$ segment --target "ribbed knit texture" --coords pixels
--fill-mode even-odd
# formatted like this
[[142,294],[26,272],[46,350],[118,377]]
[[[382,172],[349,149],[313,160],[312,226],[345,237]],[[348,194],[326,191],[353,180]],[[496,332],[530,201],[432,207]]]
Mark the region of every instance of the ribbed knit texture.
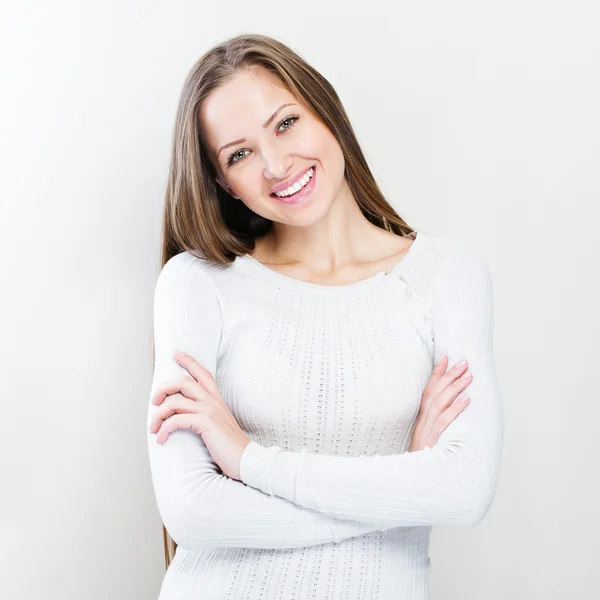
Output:
[[[484,259],[460,241],[419,231],[406,256],[392,269],[351,284],[332,286],[309,283],[278,273],[246,255],[226,266],[214,265],[187,252],[175,256],[163,267],[156,284],[154,300],[155,365],[151,396],[159,383],[189,374],[172,357],[174,350],[186,352],[211,371],[232,414],[251,439],[240,463],[242,482],[223,475],[197,433],[176,429],[161,446],[148,431],[149,459],[160,518],[179,547],[162,583],[159,600],[418,600],[427,599],[431,525],[473,527],[486,515],[495,494],[503,446],[503,412],[493,359],[493,295],[490,271]],[[408,453],[422,395],[436,361],[447,354],[450,367],[465,357],[474,378],[467,390],[472,401],[431,448]],[[149,405],[147,426],[158,407]]]

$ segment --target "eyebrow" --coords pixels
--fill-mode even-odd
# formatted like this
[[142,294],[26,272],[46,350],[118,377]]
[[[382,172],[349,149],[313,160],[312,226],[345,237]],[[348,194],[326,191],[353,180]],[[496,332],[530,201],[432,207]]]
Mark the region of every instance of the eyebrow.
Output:
[[[282,105],[263,123],[262,127],[264,128],[268,127],[280,111],[285,107],[294,105],[297,103],[287,103]],[[220,147],[217,153],[217,158],[223,149],[233,146],[246,141],[246,138],[241,138],[231,142]]]

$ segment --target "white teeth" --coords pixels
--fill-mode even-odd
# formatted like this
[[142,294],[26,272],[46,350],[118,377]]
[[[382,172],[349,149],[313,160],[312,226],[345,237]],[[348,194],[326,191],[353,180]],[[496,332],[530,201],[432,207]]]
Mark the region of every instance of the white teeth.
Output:
[[279,192],[275,192],[275,195],[282,197],[288,196],[300,190],[309,181],[313,174],[313,167],[303,177],[294,184],[286,189]]

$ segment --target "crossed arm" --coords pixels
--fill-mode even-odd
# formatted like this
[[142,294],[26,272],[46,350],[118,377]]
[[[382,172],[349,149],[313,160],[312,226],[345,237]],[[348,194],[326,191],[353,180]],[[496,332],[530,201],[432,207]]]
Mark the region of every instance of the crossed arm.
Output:
[[[284,451],[277,447],[267,448],[252,440],[241,457],[241,483],[222,474],[197,433],[179,430],[171,433],[165,443],[157,446],[153,434],[147,433],[152,477],[160,515],[169,533],[180,546],[190,549],[219,546],[259,548],[294,548],[327,543],[393,527],[443,524],[461,527],[474,526],[485,516],[493,500],[502,452],[503,417],[492,352],[493,311],[491,278],[486,263],[477,256],[468,254],[449,257],[436,274],[431,292],[435,361],[445,353],[451,364],[467,357],[473,377],[470,405],[449,425],[433,448],[393,455],[348,457]],[[171,356],[176,348],[191,355],[214,374],[222,324],[218,299],[199,259],[185,253],[172,258],[162,270],[156,283],[154,304],[155,367],[150,397],[159,383],[188,373]],[[157,407],[149,406],[147,426]]]
[[[177,430],[171,433],[165,443],[158,445],[148,428],[157,407],[149,403],[146,429],[151,472],[159,512],[166,529],[178,545],[190,549],[210,547],[287,548],[302,547],[338,541],[380,529],[380,525],[369,521],[360,522],[329,516],[308,508],[300,507],[285,499],[273,497],[222,474],[199,435],[189,430]],[[173,351],[178,350],[188,353],[214,374],[221,330],[221,317],[217,298],[199,260],[188,254],[181,254],[172,258],[162,269],[155,286],[154,311],[155,364],[150,399],[161,382],[187,375],[187,371],[174,360]]]
[[379,523],[382,529],[403,526],[425,526],[439,524],[461,527],[473,527],[481,521],[490,508],[497,484],[503,444],[503,412],[493,359],[493,292],[490,271],[484,259],[463,247],[447,255],[435,272],[430,295],[435,363],[444,354],[451,365],[466,357],[473,377],[470,389],[471,402],[449,425],[432,448],[399,454],[351,457],[324,455],[307,452],[287,452],[276,446],[267,448],[254,441],[247,446],[241,458],[240,471],[241,481],[252,487],[331,517]]

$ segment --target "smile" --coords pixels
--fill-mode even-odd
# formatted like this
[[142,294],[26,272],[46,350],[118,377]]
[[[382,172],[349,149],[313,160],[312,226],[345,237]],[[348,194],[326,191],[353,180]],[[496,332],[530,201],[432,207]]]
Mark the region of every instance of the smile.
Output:
[[297,180],[294,184],[283,190],[271,193],[271,196],[287,204],[294,204],[303,200],[311,193],[315,186],[315,179],[316,173],[314,167],[311,167],[305,174],[304,176]]

